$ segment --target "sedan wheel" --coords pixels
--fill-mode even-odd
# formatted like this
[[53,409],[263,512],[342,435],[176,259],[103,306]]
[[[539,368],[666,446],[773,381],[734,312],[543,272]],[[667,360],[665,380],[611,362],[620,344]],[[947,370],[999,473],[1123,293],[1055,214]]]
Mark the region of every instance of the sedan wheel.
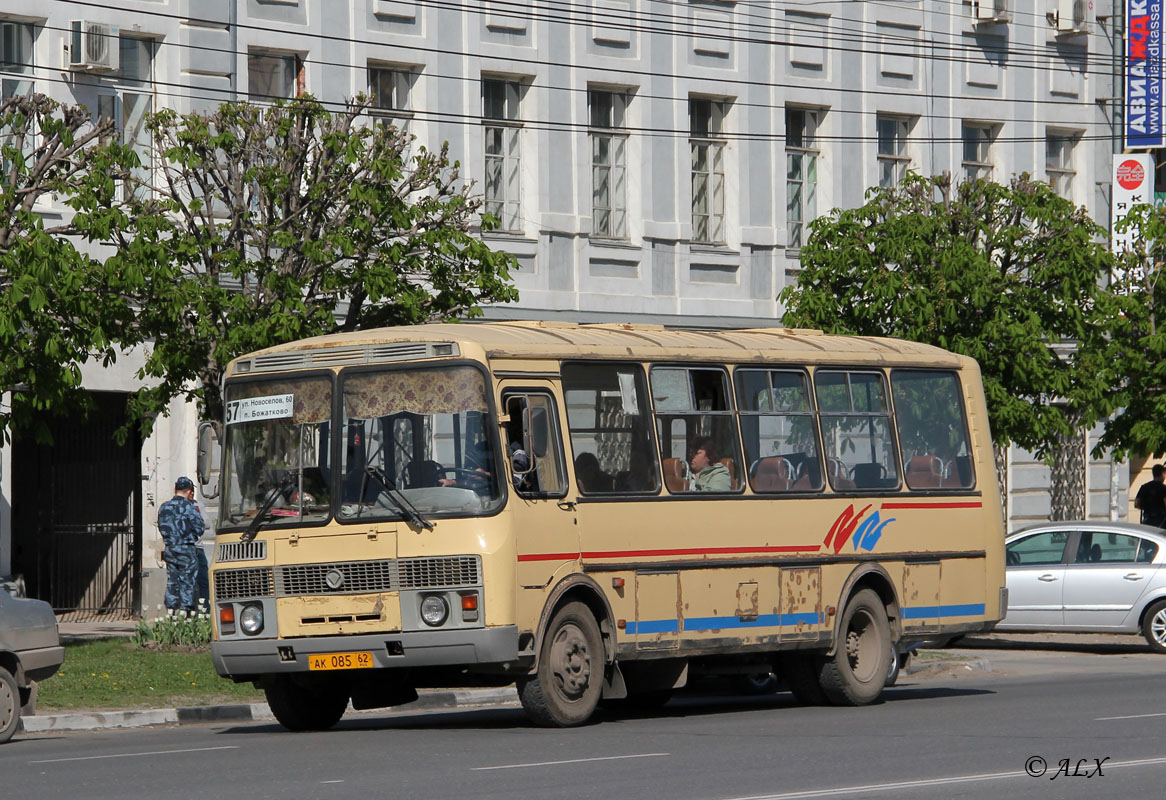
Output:
[[1166,655],[1166,600],[1155,603],[1146,613],[1142,627],[1144,636],[1153,651]]

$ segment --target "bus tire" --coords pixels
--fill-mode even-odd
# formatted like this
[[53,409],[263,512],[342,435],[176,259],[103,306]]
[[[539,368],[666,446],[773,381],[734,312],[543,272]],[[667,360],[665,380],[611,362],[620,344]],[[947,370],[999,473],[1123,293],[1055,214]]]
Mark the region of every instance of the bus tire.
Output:
[[840,638],[836,645],[835,654],[822,661],[819,676],[820,687],[829,701],[835,705],[855,706],[869,704],[878,698],[885,686],[890,667],[891,642],[890,629],[885,607],[877,593],[871,589],[863,589],[853,595],[847,604],[840,623]]
[[342,718],[349,701],[349,695],[343,684],[336,682],[309,681],[299,676],[277,675],[270,679],[264,687],[267,701],[276,720],[291,731],[317,731],[330,729]]
[[534,675],[524,676],[517,681],[519,697],[526,712],[535,724],[546,727],[569,727],[584,724],[592,716],[602,693],[604,662],[603,644],[599,628],[589,608],[581,602],[569,602],[556,612],[548,625],[541,648],[538,668]]
[[782,674],[790,691],[800,705],[820,706],[828,704],[828,700],[819,683],[819,656],[809,653],[795,653],[787,653],[782,658]]
[[1166,654],[1166,601],[1159,601],[1150,607],[1146,612],[1142,627],[1143,634],[1152,651],[1161,654]]

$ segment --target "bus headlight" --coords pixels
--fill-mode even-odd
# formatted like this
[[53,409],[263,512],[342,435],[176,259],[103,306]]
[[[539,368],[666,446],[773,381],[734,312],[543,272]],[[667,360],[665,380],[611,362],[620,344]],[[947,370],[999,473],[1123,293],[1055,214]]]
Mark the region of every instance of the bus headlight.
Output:
[[244,606],[238,618],[240,627],[243,632],[248,635],[255,635],[261,632],[263,628],[263,611],[262,606],[255,604]]
[[437,627],[441,625],[446,621],[449,611],[448,605],[443,597],[436,595],[428,595],[422,599],[420,611],[422,620],[428,625],[432,627]]

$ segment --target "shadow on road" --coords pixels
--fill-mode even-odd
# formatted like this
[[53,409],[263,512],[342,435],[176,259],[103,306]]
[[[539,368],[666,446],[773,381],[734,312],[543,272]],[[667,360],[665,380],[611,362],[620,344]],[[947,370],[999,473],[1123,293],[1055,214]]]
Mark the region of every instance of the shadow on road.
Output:
[[1148,645],[1140,637],[1124,636],[1087,635],[1075,637],[1069,634],[1034,634],[1030,635],[1001,635],[965,636],[949,648],[955,650],[990,650],[1059,652],[1106,655],[1153,654]]

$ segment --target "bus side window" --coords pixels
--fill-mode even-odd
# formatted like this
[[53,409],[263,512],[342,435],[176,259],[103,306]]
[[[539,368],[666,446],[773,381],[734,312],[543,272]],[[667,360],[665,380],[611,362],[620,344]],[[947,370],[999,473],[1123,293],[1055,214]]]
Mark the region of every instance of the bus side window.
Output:
[[505,400],[505,407],[510,420],[506,427],[507,453],[515,489],[520,494],[526,496],[560,497],[565,495],[566,477],[563,463],[561,441],[554,404],[551,396],[542,392],[516,395],[508,395]]

